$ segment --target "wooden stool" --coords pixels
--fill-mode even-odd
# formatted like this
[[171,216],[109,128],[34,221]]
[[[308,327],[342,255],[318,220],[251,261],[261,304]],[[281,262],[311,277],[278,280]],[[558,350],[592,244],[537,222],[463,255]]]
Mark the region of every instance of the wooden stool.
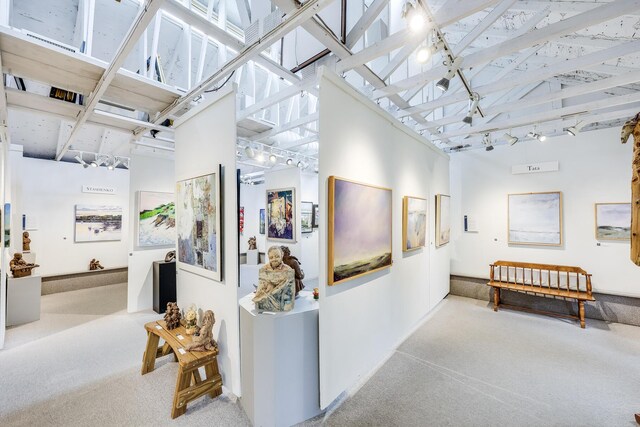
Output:
[[[145,328],[148,333],[147,345],[143,357],[143,363],[141,373],[143,375],[154,370],[156,358],[168,355],[173,353],[174,359],[179,363],[179,367],[175,390],[171,417],[175,418],[185,413],[187,408],[187,403],[207,394],[212,398],[222,395],[222,379],[218,369],[217,358],[218,351],[189,352],[183,348],[192,341],[191,336],[187,335],[184,325],[169,331],[166,327],[166,323],[162,320],[146,323]],[[203,381],[197,368],[204,367],[206,377]],[[166,342],[162,347],[158,346],[160,337]]]

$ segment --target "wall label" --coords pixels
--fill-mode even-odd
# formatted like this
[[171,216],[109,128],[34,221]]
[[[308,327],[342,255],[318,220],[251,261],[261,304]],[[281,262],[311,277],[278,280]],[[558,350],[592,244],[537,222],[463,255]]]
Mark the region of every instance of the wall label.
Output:
[[82,188],[82,192],[85,193],[89,193],[110,194],[114,194],[116,193],[116,189],[112,187],[107,187],[91,185],[83,185]]
[[529,164],[517,165],[512,166],[512,174],[524,174],[537,173],[559,171],[559,161],[552,161],[551,162],[533,163]]

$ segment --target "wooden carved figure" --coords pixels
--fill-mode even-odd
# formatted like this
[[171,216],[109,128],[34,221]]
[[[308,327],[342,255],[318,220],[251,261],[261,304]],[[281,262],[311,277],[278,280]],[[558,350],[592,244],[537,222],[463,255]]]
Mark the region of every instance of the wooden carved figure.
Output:
[[219,349],[217,343],[213,338],[213,334],[212,330],[215,323],[215,318],[214,314],[211,310],[207,310],[204,314],[202,324],[200,328],[200,334],[194,338],[192,342],[185,347],[186,350],[191,351],[211,351]]
[[626,122],[622,129],[621,136],[621,142],[625,144],[632,134],[634,138],[634,145],[632,165],[632,178],[631,187],[632,193],[631,208],[632,212],[631,227],[631,251],[630,255],[631,259],[636,265],[640,266],[640,113],[632,119]]
[[277,312],[284,311],[288,311],[294,308],[295,300],[295,274],[294,270],[282,262],[282,250],[277,246],[271,246],[268,251],[268,256],[269,260],[259,271],[259,284],[253,300],[258,311],[272,311]]
[[89,267],[90,271],[94,271],[100,269],[104,269],[104,268],[100,263],[100,261],[94,258],[90,261]]
[[31,240],[29,237],[29,232],[25,231],[23,233],[23,252],[26,252],[30,251],[30,246]]
[[180,326],[181,315],[180,310],[176,302],[168,302],[164,318],[168,330],[174,329]]
[[295,293],[297,298],[300,291],[304,289],[304,285],[302,281],[304,278],[304,273],[300,266],[301,264],[297,258],[297,257],[291,255],[290,250],[287,246],[280,246],[283,254],[282,262],[290,267],[294,270],[295,274]]
[[193,305],[191,305],[185,314],[185,329],[187,335],[192,335],[199,333],[197,324],[198,318],[197,308]]
[[249,244],[248,250],[253,250],[257,249],[257,244],[256,237],[254,236],[252,237],[250,237],[248,241],[248,246]]
[[22,257],[22,253],[15,253],[9,264],[9,267],[13,277],[18,278],[29,276],[32,274],[32,269],[39,267],[39,265],[26,262]]

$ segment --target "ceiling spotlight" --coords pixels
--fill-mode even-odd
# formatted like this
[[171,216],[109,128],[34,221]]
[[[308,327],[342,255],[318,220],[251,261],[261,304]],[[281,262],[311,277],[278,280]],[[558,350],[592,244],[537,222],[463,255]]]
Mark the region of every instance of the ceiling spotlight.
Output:
[[574,126],[567,128],[567,133],[572,136],[576,136],[586,124],[586,123],[581,121]]
[[485,133],[487,134],[484,134],[482,142],[485,147],[485,150],[488,151],[492,151],[494,148],[490,140],[490,136],[489,133]]
[[418,32],[424,28],[425,24],[425,17],[418,8],[417,0],[406,0],[402,6],[401,16],[408,20],[408,24],[410,29],[415,32]]
[[436,83],[436,87],[444,92],[446,92],[449,88],[450,81],[454,77],[462,62],[462,57],[459,57],[452,61],[445,64],[448,65],[448,71],[446,75]]
[[93,168],[97,168],[99,165],[97,158],[96,160],[92,161],[90,164]]
[[276,155],[272,153],[269,157],[269,161],[272,163],[276,163],[277,159]]
[[296,166],[301,169],[302,169],[304,165],[302,161],[298,161]]
[[540,142],[543,142],[548,138],[544,135],[540,134],[537,138]]
[[288,165],[292,165],[293,164],[293,160],[292,158],[288,158],[286,161],[287,166]]
[[513,145],[519,141],[520,140],[516,137],[508,133],[505,133],[504,136],[503,136],[507,143],[512,146]]
[[81,154],[75,156],[75,160],[79,162],[85,169],[89,167],[89,163],[88,165],[82,158],[82,153],[79,153]]
[[248,158],[253,159],[255,156],[255,152],[252,147],[248,145],[245,149],[245,154],[246,154]]
[[476,112],[478,108],[479,104],[480,97],[477,93],[473,93],[472,97],[470,99],[471,104],[469,110],[467,114],[463,120],[463,124],[464,123],[471,125],[472,124],[473,116]]
[[427,61],[431,56],[431,51],[429,47],[425,46],[424,46],[420,48],[419,48],[416,54],[416,61],[419,63],[426,63]]
[[256,160],[261,163],[265,161],[264,153],[261,150],[255,157]]

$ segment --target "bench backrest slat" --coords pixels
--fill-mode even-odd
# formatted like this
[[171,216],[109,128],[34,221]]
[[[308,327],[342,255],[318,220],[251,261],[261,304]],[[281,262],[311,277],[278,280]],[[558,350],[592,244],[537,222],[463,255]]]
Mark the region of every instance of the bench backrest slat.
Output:
[[[592,293],[591,275],[580,267],[533,263],[505,261],[501,260],[491,264],[491,281],[497,281],[510,284],[543,288],[548,288],[572,292],[586,292],[590,297]],[[502,267],[506,268],[506,281],[503,282]],[[537,284],[534,269],[538,272],[538,277]],[[498,270],[497,275],[495,270],[497,267]],[[546,275],[546,284],[544,278]]]

